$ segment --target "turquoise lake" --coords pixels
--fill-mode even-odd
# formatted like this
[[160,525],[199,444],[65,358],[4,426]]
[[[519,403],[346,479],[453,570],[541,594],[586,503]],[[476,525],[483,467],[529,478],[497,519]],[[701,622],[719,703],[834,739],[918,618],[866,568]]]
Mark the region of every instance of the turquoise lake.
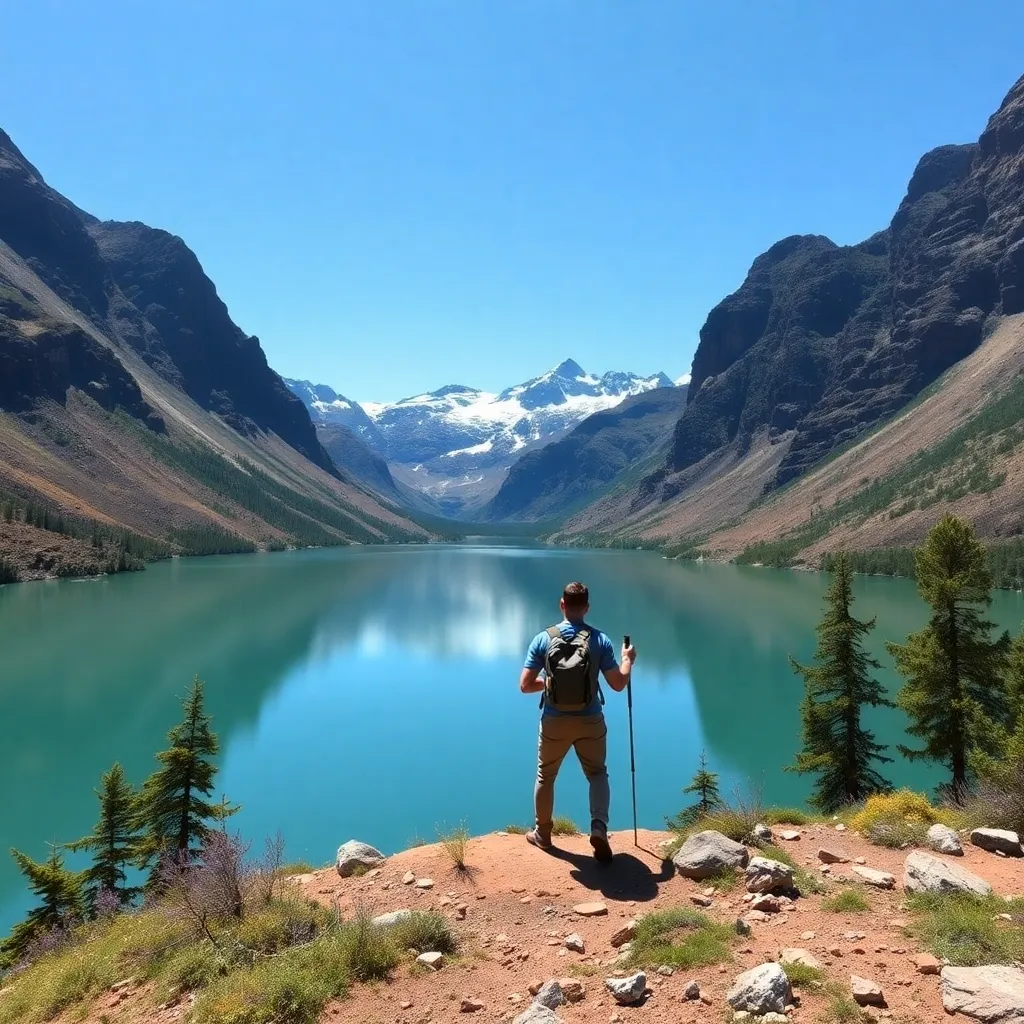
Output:
[[[675,810],[703,749],[725,792],[755,787],[772,803],[801,802],[809,781],[781,770],[798,748],[800,683],[787,658],[810,659],[828,577],[818,574],[668,561],[653,553],[466,544],[338,549],[168,561],[141,572],[87,581],[58,581],[0,587],[0,767],[5,781],[0,843],[42,858],[48,841],[67,842],[87,833],[94,822],[99,775],[117,759],[137,784],[150,772],[193,674],[203,677],[222,751],[218,790],[243,806],[233,823],[256,846],[280,829],[290,858],[326,864],[340,843],[354,836],[391,852],[463,821],[474,833],[531,821],[538,697],[518,693],[518,675],[529,639],[558,618],[557,601],[564,582],[580,578],[592,588],[592,621],[619,642],[628,631],[639,651],[633,693],[640,825],[658,827]],[[926,610],[910,581],[859,577],[855,613],[879,619],[871,644],[888,685],[897,685],[883,641],[901,638],[926,622]],[[630,827],[628,734],[625,695],[607,694],[613,829]],[[585,823],[587,805],[583,776],[571,754],[559,778],[555,811]],[[24,912],[30,901],[13,863],[0,858],[0,934]],[[899,760],[886,768],[896,783],[930,789],[942,772]],[[997,591],[991,616],[1015,632],[1024,618],[1022,595]],[[902,740],[900,712],[882,711],[867,716],[883,742]]]

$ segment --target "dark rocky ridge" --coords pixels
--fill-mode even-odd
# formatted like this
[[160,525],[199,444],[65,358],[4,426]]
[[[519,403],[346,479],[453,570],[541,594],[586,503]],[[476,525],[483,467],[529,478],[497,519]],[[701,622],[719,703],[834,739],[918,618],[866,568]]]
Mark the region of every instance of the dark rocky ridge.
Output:
[[629,470],[637,461],[670,441],[674,424],[685,406],[687,386],[656,389],[627,398],[619,406],[591,415],[562,438],[539,449],[525,454],[513,464],[499,491],[483,509],[482,519],[489,521],[539,521],[564,516],[575,506],[594,497],[621,474]]
[[[269,366],[257,338],[248,336],[236,326],[195,256],[177,236],[136,223],[99,222],[50,188],[4,132],[0,131],[0,238],[56,294],[117,345],[130,347],[171,384],[184,390],[200,407],[221,415],[230,426],[246,434],[269,430],[322,468],[335,472],[304,407]],[[21,366],[19,402],[55,396],[44,391],[31,395],[31,382],[57,381],[47,368],[54,351],[32,333],[7,329],[0,336],[0,354]],[[115,354],[81,330],[74,343],[80,356],[87,350],[123,383],[132,377]],[[18,301],[17,287],[0,273],[0,298]],[[126,411],[148,419],[145,411],[125,393]],[[75,362],[69,349],[65,359],[69,367]],[[38,363],[32,371],[26,367],[29,359]],[[71,375],[67,386],[80,385]]]
[[981,343],[991,317],[1024,311],[1024,78],[1016,83],[976,144],[939,147],[923,156],[913,174],[906,195],[888,228],[859,245],[841,247],[818,235],[785,238],[755,260],[742,286],[709,313],[693,363],[689,403],[676,427],[670,460],[637,492],[640,505],[681,493],[672,475],[731,445],[744,452],[758,434],[789,443],[769,488],[786,483],[897,410]]

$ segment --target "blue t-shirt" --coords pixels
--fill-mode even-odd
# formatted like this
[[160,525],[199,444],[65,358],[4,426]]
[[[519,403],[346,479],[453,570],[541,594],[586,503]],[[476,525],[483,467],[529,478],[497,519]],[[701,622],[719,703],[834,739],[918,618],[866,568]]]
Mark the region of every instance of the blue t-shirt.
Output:
[[[619,668],[612,642],[606,634],[589,626],[585,627],[591,629],[590,646],[592,656],[596,656],[599,672],[603,673]],[[550,639],[546,630],[537,635],[530,644],[524,665],[526,669],[537,671],[544,669],[546,653]],[[602,705],[598,690],[595,690],[594,698],[589,706],[583,710],[574,712],[560,711],[545,704],[543,714],[552,716],[569,715],[590,715],[602,713]],[[572,622],[565,620],[558,624],[563,637],[570,638],[586,625],[582,622]]]

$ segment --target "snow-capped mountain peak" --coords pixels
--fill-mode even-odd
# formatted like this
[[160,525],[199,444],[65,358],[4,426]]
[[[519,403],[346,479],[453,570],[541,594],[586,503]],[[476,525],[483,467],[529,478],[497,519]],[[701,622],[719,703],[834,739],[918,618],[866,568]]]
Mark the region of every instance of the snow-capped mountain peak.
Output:
[[525,451],[558,439],[589,415],[613,407],[627,397],[659,387],[673,387],[673,381],[661,372],[647,377],[620,371],[608,371],[599,377],[585,371],[576,361],[568,358],[545,373],[495,394],[456,383],[391,403],[353,402],[328,387],[303,381],[285,380],[290,389],[304,401],[315,422],[347,425],[385,457],[398,477],[430,493],[448,496],[454,487],[465,486],[489,491],[497,488],[511,463]]

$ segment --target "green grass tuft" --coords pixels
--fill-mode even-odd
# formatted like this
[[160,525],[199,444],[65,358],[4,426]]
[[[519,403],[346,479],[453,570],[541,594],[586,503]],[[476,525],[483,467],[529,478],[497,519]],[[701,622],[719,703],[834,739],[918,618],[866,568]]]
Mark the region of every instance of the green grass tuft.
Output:
[[717,893],[732,892],[740,884],[741,876],[736,870],[727,868],[700,881],[703,886],[714,888]]
[[581,832],[577,825],[570,819],[566,817],[554,817],[552,825],[552,835],[559,836],[579,836]]
[[410,916],[400,920],[387,929],[388,936],[397,950],[415,949],[419,952],[439,952],[452,955],[456,950],[458,943],[445,918],[441,914],[415,912]]
[[466,871],[466,854],[470,835],[468,830],[462,822],[456,827],[448,831],[437,830],[440,844],[458,871]]
[[529,830],[528,826],[514,824],[510,824],[505,827],[504,831],[510,834],[517,835],[525,835]]
[[820,1018],[823,1024],[850,1024],[850,1022],[860,1022],[866,1020],[864,1012],[848,995],[833,995]]
[[862,893],[855,889],[845,889],[823,900],[821,906],[823,911],[835,913],[855,913],[870,910],[870,903]]
[[[908,897],[909,910],[916,916],[910,931],[938,957],[947,959],[956,966],[976,966],[995,963],[1006,964],[1024,960],[1024,927],[1021,922],[1024,911],[1024,898],[1009,903],[997,897],[977,898],[964,895],[914,894]],[[1010,913],[1014,919],[1009,922],[996,919],[996,914]]]
[[735,935],[731,927],[715,923],[704,914],[685,908],[674,908],[645,915],[638,920],[636,933],[629,961],[631,965],[648,967],[666,965],[681,969],[717,964],[731,959],[730,946]]
[[822,981],[824,976],[822,971],[803,963],[783,963],[782,967],[791,984],[796,987],[805,987]]

